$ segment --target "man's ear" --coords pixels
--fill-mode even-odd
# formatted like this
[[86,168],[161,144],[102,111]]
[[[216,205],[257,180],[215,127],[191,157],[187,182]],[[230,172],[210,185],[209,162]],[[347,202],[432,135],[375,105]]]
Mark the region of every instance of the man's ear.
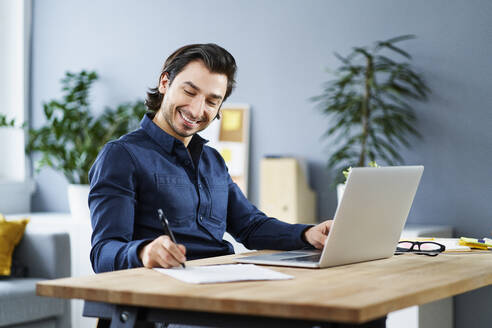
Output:
[[167,72],[166,72],[161,75],[161,76],[158,88],[158,90],[161,94],[165,94],[169,86],[169,77]]

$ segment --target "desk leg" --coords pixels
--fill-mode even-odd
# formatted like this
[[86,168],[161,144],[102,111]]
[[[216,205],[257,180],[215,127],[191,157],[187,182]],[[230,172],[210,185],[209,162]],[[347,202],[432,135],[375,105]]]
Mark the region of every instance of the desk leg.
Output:
[[123,306],[116,306],[112,316],[110,328],[134,328],[137,320],[137,315],[138,309],[137,307]]
[[96,328],[109,328],[110,326],[111,321],[108,319],[106,319],[98,318]]
[[386,315],[385,317],[368,322],[360,324],[337,323],[332,323],[327,327],[332,328],[386,328]]

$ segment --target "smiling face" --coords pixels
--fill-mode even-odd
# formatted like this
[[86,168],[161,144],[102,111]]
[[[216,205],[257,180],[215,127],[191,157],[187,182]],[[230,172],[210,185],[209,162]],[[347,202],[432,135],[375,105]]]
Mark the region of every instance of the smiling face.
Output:
[[169,134],[180,140],[187,146],[189,142],[194,134],[205,129],[213,120],[216,116],[221,105],[227,89],[227,78],[225,74],[211,73],[201,60],[191,61],[178,75],[176,75],[171,84],[166,73],[161,78],[158,89],[164,96],[160,108],[153,120],[156,124]]

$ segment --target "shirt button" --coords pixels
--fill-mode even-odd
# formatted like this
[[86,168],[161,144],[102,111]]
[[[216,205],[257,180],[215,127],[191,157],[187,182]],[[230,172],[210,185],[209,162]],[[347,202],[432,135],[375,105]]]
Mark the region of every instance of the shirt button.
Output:
[[191,161],[189,160],[185,160],[184,163],[187,167],[188,166],[191,164]]
[[202,221],[203,219],[202,215],[201,217],[200,215],[199,220]]
[[202,188],[202,184],[198,184],[198,186],[201,190]]

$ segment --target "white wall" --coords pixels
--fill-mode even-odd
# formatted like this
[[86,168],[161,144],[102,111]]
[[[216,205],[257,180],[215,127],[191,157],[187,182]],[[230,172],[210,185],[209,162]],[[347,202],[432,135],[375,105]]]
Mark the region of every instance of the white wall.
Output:
[[[27,120],[28,106],[30,49],[30,24],[31,4],[30,0],[1,0],[0,6],[0,112],[10,119],[15,119],[18,127]],[[0,128],[0,212],[6,213],[25,212],[30,210],[30,196],[33,190],[33,186],[29,176],[29,166],[24,152],[25,138],[25,132],[21,127],[10,128]]]

